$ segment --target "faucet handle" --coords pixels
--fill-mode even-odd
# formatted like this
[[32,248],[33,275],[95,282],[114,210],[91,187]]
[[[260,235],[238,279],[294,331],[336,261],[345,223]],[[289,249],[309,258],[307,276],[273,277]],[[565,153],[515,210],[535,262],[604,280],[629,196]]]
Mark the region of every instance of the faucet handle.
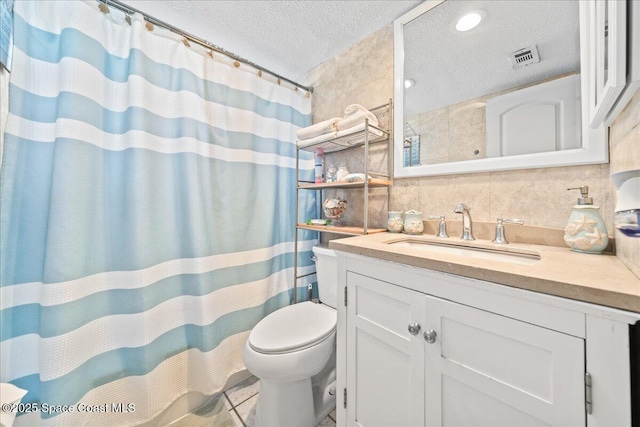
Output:
[[524,223],[524,221],[520,219],[516,219],[499,217],[497,219],[497,224],[507,223],[510,224],[514,224],[523,225]]
[[507,244],[509,243],[505,235],[503,223],[523,225],[524,221],[520,219],[516,219],[499,217],[498,216],[496,224],[495,237],[492,243],[503,244]]
[[444,238],[448,238],[449,236],[447,233],[446,228],[445,215],[428,215],[428,219],[436,219],[440,220],[439,225],[439,230],[437,236],[437,237]]

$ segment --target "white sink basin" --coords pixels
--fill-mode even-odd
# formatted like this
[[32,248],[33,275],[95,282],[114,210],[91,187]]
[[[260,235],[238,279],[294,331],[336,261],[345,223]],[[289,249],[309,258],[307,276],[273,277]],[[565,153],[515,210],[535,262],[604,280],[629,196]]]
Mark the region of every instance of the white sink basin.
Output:
[[442,254],[449,254],[477,259],[481,259],[505,262],[514,264],[531,265],[535,264],[541,259],[538,253],[512,249],[504,250],[497,248],[489,248],[485,247],[464,245],[452,242],[436,242],[413,239],[404,239],[402,240],[391,241],[387,243],[394,246],[409,247],[422,251],[427,251]]

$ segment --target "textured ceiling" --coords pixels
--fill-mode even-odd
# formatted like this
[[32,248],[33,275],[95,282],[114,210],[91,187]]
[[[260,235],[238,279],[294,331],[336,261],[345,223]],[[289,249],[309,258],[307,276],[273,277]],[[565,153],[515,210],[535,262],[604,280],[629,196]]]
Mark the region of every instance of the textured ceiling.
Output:
[[[405,91],[405,115],[410,115],[549,78],[557,75],[579,70],[579,29],[578,2],[573,0],[500,1],[476,0],[468,1],[448,0],[405,26],[405,77],[415,80],[416,85]],[[540,62],[517,70],[513,69],[508,58],[510,53],[537,43]],[[476,28],[466,32],[457,32],[452,26],[463,13],[480,8],[487,12],[487,18]]]
[[201,1],[191,0],[151,1],[141,0],[131,1],[123,0],[129,5],[181,29],[293,80],[298,80],[309,71],[395,19],[421,2],[419,1],[249,1]]

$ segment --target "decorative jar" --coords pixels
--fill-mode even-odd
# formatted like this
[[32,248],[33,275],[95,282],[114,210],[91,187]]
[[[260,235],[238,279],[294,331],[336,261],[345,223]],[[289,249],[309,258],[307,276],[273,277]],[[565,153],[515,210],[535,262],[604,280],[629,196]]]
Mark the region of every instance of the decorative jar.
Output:
[[404,231],[408,234],[412,234],[416,235],[418,234],[422,234],[424,227],[422,216],[422,212],[415,210],[410,210],[405,212],[404,227]]
[[389,232],[398,233],[403,231],[403,212],[399,211],[388,211],[388,217],[387,228]]

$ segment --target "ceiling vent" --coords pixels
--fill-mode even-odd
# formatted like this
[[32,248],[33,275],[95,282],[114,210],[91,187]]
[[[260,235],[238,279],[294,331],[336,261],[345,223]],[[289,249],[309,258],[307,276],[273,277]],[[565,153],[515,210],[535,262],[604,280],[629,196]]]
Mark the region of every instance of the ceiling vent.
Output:
[[537,46],[532,44],[532,46],[518,50],[508,55],[514,70],[519,69],[532,64],[540,62]]

